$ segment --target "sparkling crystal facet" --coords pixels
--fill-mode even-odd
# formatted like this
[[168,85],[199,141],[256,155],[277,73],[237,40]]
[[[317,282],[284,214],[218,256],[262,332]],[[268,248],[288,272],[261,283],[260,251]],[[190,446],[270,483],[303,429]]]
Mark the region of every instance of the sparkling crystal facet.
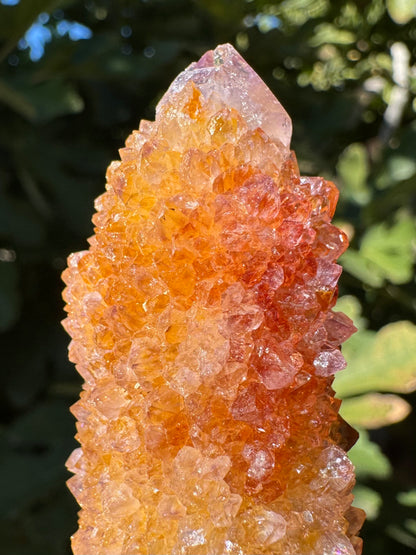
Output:
[[291,122],[284,109],[253,70],[229,44],[208,53],[177,77],[157,107],[155,123],[143,121],[120,152],[121,159],[108,168],[106,192],[96,200],[95,231],[88,250],[70,256],[64,276],[68,316],[64,324],[71,336],[70,357],[85,380],[84,389],[72,410],[77,419],[77,438],[81,445],[68,459],[68,468],[75,474],[68,484],[81,506],[79,528],[71,540],[75,555],[158,554],[360,554],[362,542],[356,537],[363,520],[362,510],[351,508],[354,469],[342,448],[349,447],[356,436],[338,414],[340,404],[331,388],[334,373],[346,366],[338,346],[355,330],[349,318],[334,311],[340,267],[334,262],[347,246],[346,236],[330,223],[339,194],[333,184],[318,177],[300,177],[294,154],[290,152]]

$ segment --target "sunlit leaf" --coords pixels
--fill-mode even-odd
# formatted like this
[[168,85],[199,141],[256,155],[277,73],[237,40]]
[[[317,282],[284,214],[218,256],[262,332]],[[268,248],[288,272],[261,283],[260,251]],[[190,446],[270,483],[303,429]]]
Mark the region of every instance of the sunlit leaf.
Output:
[[399,24],[405,24],[407,23],[416,16],[416,4],[415,0],[387,0],[387,7],[389,14],[393,21]]
[[355,427],[370,429],[375,429],[398,422],[407,417],[412,407],[404,400],[397,395],[373,393],[369,393],[358,397],[350,398],[344,400],[341,407],[341,414],[348,423]]
[[365,320],[362,316],[362,308],[360,303],[358,299],[352,295],[344,295],[338,298],[335,308],[336,311],[344,312],[347,316],[353,320],[355,326],[359,329],[365,326]]
[[378,288],[382,286],[384,282],[384,278],[380,273],[380,269],[374,262],[363,257],[360,252],[359,252],[351,248],[341,256],[340,261],[344,269],[361,281],[375,288]]
[[412,266],[415,258],[413,244],[416,239],[416,226],[413,218],[408,213],[404,212],[398,216],[397,222],[390,228],[384,223],[370,228],[361,242],[360,253],[364,258],[373,262],[380,268],[380,274],[392,282],[398,284],[407,282],[413,275],[413,271]]
[[398,215],[396,223],[390,227],[384,222],[371,227],[363,237],[359,252],[349,249],[341,258],[342,265],[350,273],[373,287],[381,287],[386,279],[395,284],[407,283],[413,276],[413,264],[415,260],[414,243],[416,239],[416,225],[412,217],[408,213],[404,212]]
[[402,321],[389,324],[376,333],[371,331],[359,332],[344,344],[343,353],[348,363],[348,369],[338,374],[334,386],[338,394],[342,397],[350,396],[372,391],[380,391],[404,393],[408,393],[416,389],[416,326],[410,322]]

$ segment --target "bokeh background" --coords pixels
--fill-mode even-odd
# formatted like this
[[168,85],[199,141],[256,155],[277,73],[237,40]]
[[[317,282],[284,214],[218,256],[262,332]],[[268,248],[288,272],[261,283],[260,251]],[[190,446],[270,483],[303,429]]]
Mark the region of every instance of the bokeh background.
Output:
[[362,432],[359,442],[350,452],[358,473],[355,503],[369,512],[363,531],[365,554],[406,555],[416,552],[416,419],[415,415],[416,395],[416,288],[414,274],[416,246],[416,0],[171,0],[0,0],[0,551],[8,555],[69,555],[69,535],[75,531],[77,506],[64,485],[68,475],[63,464],[74,446],[75,423],[68,408],[77,398],[82,382],[67,359],[68,339],[59,323],[64,317],[60,278],[68,253],[87,248],[86,238],[92,234],[93,199],[103,191],[105,170],[132,129],[137,129],[140,118],[153,119],[155,105],[176,74],[207,50],[227,41],[234,44],[280,99],[295,123],[293,144],[303,174],[322,175],[337,182],[341,192],[336,221],[351,238],[351,249],[343,256],[339,308],[351,315],[360,331],[343,348],[351,367],[337,378],[336,389],[344,399],[342,414]]

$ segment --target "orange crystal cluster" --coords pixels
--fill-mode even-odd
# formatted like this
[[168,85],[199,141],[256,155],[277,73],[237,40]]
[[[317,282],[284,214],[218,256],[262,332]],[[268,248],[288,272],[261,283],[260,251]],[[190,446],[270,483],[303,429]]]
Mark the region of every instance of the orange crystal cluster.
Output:
[[334,262],[347,246],[346,236],[330,223],[338,196],[335,185],[318,177],[300,177],[295,157],[289,150],[291,124],[286,112],[258,76],[230,45],[221,45],[179,75],[158,105],[155,122],[143,121],[120,152],[121,161],[109,165],[106,192],[96,200],[95,231],[88,250],[71,255],[64,276],[68,316],[64,324],[72,338],[69,356],[86,382],[79,401],[73,407],[81,446],[69,457],[68,468],[75,474],[68,483],[80,506],[79,529],[71,539],[75,555],[213,555],[298,554],[353,555],[361,552],[361,541],[356,535],[363,521],[363,511],[351,507],[354,469],[345,452],[355,440],[355,433],[338,415],[339,404],[331,387],[334,373],[346,367],[339,346],[355,330],[349,318],[333,310],[341,268]]

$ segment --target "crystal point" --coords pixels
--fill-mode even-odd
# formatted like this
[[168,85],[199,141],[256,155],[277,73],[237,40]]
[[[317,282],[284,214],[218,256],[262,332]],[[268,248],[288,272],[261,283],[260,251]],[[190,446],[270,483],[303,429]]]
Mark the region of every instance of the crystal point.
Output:
[[162,99],[157,110],[158,115],[161,108],[171,101],[173,96],[180,92],[187,83],[193,82],[206,100],[215,95],[228,107],[233,108],[238,111],[245,121],[249,129],[261,128],[271,139],[281,145],[286,152],[289,148],[292,132],[292,124],[290,118],[280,103],[259,76],[234,48],[231,44],[224,44],[216,47],[216,49],[205,53],[198,62],[194,62],[175,79]]
[[158,105],[155,122],[143,121],[120,152],[121,160],[108,166],[106,192],[96,200],[95,231],[88,250],[70,256],[64,276],[68,316],[64,324],[72,339],[69,356],[86,382],[79,400],[73,407],[80,445],[67,461],[73,475],[68,485],[82,507],[72,543],[74,555],[160,555],[351,554],[361,553],[361,541],[357,536],[364,514],[351,506],[354,470],[345,452],[356,439],[356,432],[341,419],[332,387],[333,374],[346,366],[338,346],[355,331],[349,318],[334,311],[340,268],[335,261],[348,245],[345,235],[330,223],[339,193],[333,184],[320,178],[300,177],[294,154],[290,152],[291,121],[277,99],[231,45],[222,45],[207,53],[177,77]]

